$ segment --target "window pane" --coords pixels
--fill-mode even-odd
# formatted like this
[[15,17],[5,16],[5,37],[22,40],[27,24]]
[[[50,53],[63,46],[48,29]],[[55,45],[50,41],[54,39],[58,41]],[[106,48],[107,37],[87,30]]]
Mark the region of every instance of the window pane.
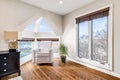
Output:
[[20,56],[21,58],[29,55],[32,54],[32,50],[33,42],[29,41],[19,41],[19,50],[21,51]]
[[53,32],[52,28],[50,26],[46,21],[47,20],[43,19],[42,20],[39,26],[39,32]]
[[97,61],[103,64],[109,63],[108,62],[108,28],[107,23],[108,25],[107,21],[107,17],[101,17],[103,18],[98,18],[93,20],[92,23],[93,21],[93,26],[92,24],[93,28],[92,27],[93,32],[92,30],[93,34],[92,32],[93,38],[92,37],[93,40],[92,45],[93,47],[92,60]]
[[79,23],[79,57],[84,58],[89,58],[88,52],[89,46],[89,41],[88,28],[88,21],[83,22]]
[[28,25],[25,29],[25,31],[34,31],[35,23],[34,21],[32,24]]

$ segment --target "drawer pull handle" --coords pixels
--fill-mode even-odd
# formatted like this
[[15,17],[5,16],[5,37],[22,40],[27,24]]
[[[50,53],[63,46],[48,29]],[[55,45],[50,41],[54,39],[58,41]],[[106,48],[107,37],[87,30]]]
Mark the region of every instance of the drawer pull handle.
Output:
[[8,64],[4,63],[4,67],[5,66]]
[[5,60],[8,58],[4,57],[4,61]]
[[4,69],[4,72],[6,72],[6,69]]

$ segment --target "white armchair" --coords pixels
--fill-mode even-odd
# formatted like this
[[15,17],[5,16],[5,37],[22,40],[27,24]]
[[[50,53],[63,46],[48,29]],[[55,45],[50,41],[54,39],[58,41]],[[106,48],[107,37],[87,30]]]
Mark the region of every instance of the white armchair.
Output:
[[33,63],[38,63],[36,64],[45,63],[52,63],[53,61],[53,56],[51,46],[52,46],[52,42],[50,41],[40,41],[38,44],[38,48],[40,49],[33,50]]

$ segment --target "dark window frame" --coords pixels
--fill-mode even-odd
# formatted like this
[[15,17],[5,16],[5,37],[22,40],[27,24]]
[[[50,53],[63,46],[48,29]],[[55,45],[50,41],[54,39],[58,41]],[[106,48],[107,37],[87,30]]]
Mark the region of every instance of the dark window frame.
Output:
[[[101,17],[107,16],[107,26],[108,26],[108,21],[109,11],[109,7],[95,12],[93,12],[89,14],[76,18],[76,23],[78,27],[77,26],[77,30],[78,34],[77,32],[78,36],[77,34],[78,38],[78,51],[77,49],[78,53],[78,57],[81,58],[79,55],[80,55],[79,52],[80,45],[79,44],[79,29],[80,27],[79,26],[81,22],[88,21],[88,25],[89,25],[89,20],[91,23],[91,35],[90,33],[91,37],[91,45],[90,44],[91,48],[91,54],[94,54],[93,53],[93,49],[92,45],[93,46],[92,42],[93,44],[92,38],[93,40],[93,30],[92,32],[93,28],[93,20],[99,18],[103,18]],[[108,27],[107,27],[107,31],[108,31]],[[92,59],[92,58],[93,57],[89,58]],[[108,35],[106,36],[108,37]],[[90,26],[88,26],[88,27],[89,27]],[[107,39],[108,39],[109,38],[107,38]],[[108,44],[107,45],[108,47]],[[92,56],[93,55],[91,55],[91,56]]]

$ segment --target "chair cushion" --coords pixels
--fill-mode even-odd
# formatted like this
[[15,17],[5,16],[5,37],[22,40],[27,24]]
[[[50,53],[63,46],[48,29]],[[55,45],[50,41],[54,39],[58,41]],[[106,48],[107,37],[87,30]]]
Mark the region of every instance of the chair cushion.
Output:
[[37,52],[35,55],[35,57],[44,56],[45,57],[49,56],[49,51],[39,51],[41,52]]

